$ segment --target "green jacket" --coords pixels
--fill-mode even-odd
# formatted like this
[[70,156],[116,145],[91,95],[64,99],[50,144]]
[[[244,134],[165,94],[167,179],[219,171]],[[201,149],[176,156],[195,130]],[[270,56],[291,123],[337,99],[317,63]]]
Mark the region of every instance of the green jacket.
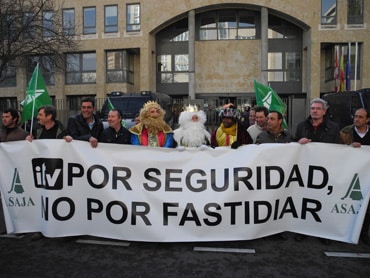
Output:
[[[57,130],[56,139],[62,139],[65,134],[65,130],[63,125],[60,121],[56,120],[55,121],[55,122],[57,126]],[[35,135],[35,139],[40,139],[40,137],[44,128],[43,126],[38,126],[36,129]]]
[[[354,124],[346,126],[340,131],[340,135],[342,143],[345,144],[349,145],[353,143],[353,136]],[[370,128],[370,126],[367,127]]]

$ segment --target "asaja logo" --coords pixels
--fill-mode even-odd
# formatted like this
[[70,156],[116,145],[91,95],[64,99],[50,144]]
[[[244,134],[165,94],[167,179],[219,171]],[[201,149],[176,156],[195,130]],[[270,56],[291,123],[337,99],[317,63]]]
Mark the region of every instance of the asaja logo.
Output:
[[20,180],[19,173],[17,169],[18,168],[15,168],[13,176],[13,179],[11,188],[8,193],[11,193],[13,191],[18,194],[20,194],[24,192],[24,190]]
[[[12,182],[10,190],[8,192],[7,202],[7,206],[12,207],[24,207],[35,206],[35,204],[33,201],[31,197],[22,196],[24,192],[24,190],[20,177],[20,176],[18,171],[16,167],[14,170]],[[18,195],[14,196],[11,194],[14,193]]]
[[272,101],[272,91],[269,91],[267,95],[264,97],[262,101],[264,106],[269,109],[271,105]]
[[32,159],[32,164],[35,187],[39,188],[43,188],[51,190],[61,190],[63,187],[63,161],[64,160],[60,159],[40,158]]
[[348,189],[344,197],[340,198],[343,200],[347,198],[350,198],[355,201],[359,201],[363,199],[359,178],[357,173],[356,173],[353,178],[351,183],[348,188]]
[[363,197],[361,190],[360,182],[359,177],[357,172],[353,177],[351,182],[349,185],[345,195],[340,199],[345,201],[335,204],[331,211],[332,213],[349,214],[358,214],[359,208],[360,210],[361,203],[357,202],[355,203],[352,201],[360,201],[364,198]]

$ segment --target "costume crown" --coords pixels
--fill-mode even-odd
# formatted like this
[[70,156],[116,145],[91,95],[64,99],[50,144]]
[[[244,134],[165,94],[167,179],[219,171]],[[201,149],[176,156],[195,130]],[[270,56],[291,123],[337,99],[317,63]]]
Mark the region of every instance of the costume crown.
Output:
[[195,105],[189,105],[185,107],[184,110],[186,112],[198,112],[198,107]]
[[228,108],[223,108],[225,109],[220,110],[219,115],[220,118],[226,117],[227,118],[231,118],[238,119],[240,115],[239,114],[239,113],[235,108],[231,107],[226,107]]
[[153,107],[155,107],[157,109],[162,109],[160,105],[157,102],[153,101],[147,101],[144,105],[143,107],[145,111],[146,110],[147,110]]

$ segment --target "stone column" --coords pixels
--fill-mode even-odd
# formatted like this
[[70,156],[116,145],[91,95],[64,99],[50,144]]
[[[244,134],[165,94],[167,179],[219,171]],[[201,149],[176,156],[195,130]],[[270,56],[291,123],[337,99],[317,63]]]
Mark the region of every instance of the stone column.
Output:
[[267,73],[268,65],[268,10],[266,7],[262,7],[261,10],[261,83],[267,85],[268,79],[268,71]]
[[195,100],[195,12],[196,11],[192,10],[188,12],[188,23],[189,37],[188,41],[189,61],[189,99],[191,100]]

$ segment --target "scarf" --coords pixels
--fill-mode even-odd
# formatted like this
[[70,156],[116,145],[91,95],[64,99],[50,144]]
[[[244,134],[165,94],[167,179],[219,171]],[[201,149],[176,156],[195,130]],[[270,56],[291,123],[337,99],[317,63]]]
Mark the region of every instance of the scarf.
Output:
[[236,141],[237,137],[237,125],[235,124],[232,126],[228,128],[224,127],[223,123],[221,123],[220,128],[217,129],[216,135],[216,139],[218,143],[219,146],[229,146],[234,142]]

